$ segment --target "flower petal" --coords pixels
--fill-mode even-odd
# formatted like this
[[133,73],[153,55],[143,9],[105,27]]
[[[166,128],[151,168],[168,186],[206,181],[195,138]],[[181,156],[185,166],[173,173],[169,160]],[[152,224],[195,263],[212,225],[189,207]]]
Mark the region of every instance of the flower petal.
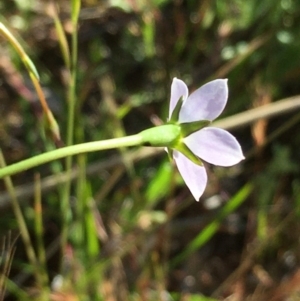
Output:
[[200,158],[207,162],[215,165],[224,166],[231,166],[238,163],[244,158],[240,144],[237,141],[230,133],[222,129],[210,127],[207,127],[190,135],[184,139],[184,143],[189,147],[192,152]]
[[197,121],[202,120],[209,120],[211,121],[218,117],[224,109],[227,102],[228,92],[227,79],[217,79],[206,84],[201,87],[195,91],[184,101],[183,105],[179,114],[179,122],[181,123]]
[[179,171],[181,175],[192,194],[196,200],[198,202],[200,198],[204,191],[206,187],[207,181],[207,174],[205,169],[204,166],[197,165],[191,161],[186,157],[178,151],[174,150],[173,152],[173,156],[177,165]]
[[188,96],[188,88],[184,82],[183,81],[176,78],[173,78],[172,84],[171,87],[170,108],[169,106],[169,118],[170,120],[173,111],[179,99],[183,96],[184,101]]

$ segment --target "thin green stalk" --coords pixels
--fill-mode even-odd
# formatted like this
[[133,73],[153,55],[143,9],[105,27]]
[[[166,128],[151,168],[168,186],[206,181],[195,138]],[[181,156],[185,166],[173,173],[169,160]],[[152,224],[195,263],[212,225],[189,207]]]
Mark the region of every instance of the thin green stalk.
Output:
[[63,57],[65,65],[69,71],[70,69],[70,60],[71,62],[69,47],[66,35],[61,21],[58,15],[56,6],[54,2],[49,2],[47,8],[47,12],[52,18],[54,22],[55,27],[58,38],[58,40]]
[[[71,49],[71,61],[70,80],[68,92],[68,111],[67,136],[66,140],[67,146],[71,146],[74,141],[74,128],[75,118],[76,96],[77,65],[78,49],[77,27],[80,8],[81,3],[80,0],[72,0],[71,4],[72,4],[71,18],[72,22]],[[67,232],[68,226],[71,216],[71,212],[69,204],[71,184],[72,159],[71,155],[66,157],[66,171],[69,178],[64,187],[63,192],[61,203],[61,212],[63,216],[62,223],[61,244],[62,252],[64,252],[67,241]]]
[[35,66],[29,57],[26,53],[21,45],[18,41],[6,27],[1,21],[0,24],[0,34],[2,34],[13,46],[19,55],[24,64],[27,69],[30,75],[31,72],[35,78],[36,77],[37,80],[39,80],[39,75],[35,67]]
[[51,131],[53,137],[56,142],[60,142],[60,133],[58,125],[50,109],[49,108],[39,81],[39,75],[34,64],[26,53],[22,46],[12,34],[5,26],[4,24],[0,22],[0,32],[11,44],[18,53],[28,72],[36,91],[48,123],[49,130]]
[[123,147],[140,145],[146,142],[140,134],[134,135],[112,139],[99,141],[96,141],[69,146],[38,155],[14,164],[4,167],[0,169],[0,179],[6,176],[10,176],[12,175],[29,169],[52,161],[70,156],[91,152],[103,150]]
[[41,276],[41,280],[43,284],[43,287],[47,287],[49,282],[48,276],[46,270],[46,254],[44,245],[43,241],[44,233],[43,225],[42,212],[42,206],[41,187],[41,183],[40,176],[38,173],[35,177],[34,185],[35,191],[34,203],[35,219],[35,231],[37,243],[37,255],[42,275]]
[[[25,248],[28,258],[31,264],[33,265],[34,269],[34,273],[37,283],[41,284],[40,282],[40,278],[37,258],[35,253],[33,247],[28,230],[27,226],[20,207],[18,201],[16,197],[15,192],[11,178],[7,175],[6,175],[4,179],[5,184],[6,188],[10,194],[12,206],[18,225]],[[0,162],[1,170],[5,169],[6,164],[3,155],[2,151],[0,149]]]

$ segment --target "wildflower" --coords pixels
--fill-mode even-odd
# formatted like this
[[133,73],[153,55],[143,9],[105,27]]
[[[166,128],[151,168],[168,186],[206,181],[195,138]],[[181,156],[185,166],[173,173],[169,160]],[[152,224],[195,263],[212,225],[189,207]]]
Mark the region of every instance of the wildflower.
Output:
[[241,161],[244,157],[240,146],[236,139],[227,131],[219,128],[209,127],[207,126],[222,113],[227,102],[228,94],[227,79],[218,79],[205,84],[188,96],[188,89],[185,83],[181,80],[174,77],[171,88],[171,95],[169,111],[169,119],[168,124],[180,125],[181,133],[180,137],[168,147],[169,154],[173,156],[179,171],[197,202],[205,189],[207,182],[207,174],[204,166],[201,160],[220,166],[231,166]]

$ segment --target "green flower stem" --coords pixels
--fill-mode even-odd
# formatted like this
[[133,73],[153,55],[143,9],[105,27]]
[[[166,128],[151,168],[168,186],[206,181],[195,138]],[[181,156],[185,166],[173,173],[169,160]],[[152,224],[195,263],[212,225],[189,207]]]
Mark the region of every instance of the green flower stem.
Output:
[[140,134],[142,138],[145,145],[155,146],[168,147],[172,147],[176,146],[179,141],[181,137],[181,128],[179,125],[175,124],[167,124],[163,125],[147,129],[141,132]]
[[40,165],[59,159],[85,153],[103,150],[118,148],[141,145],[157,146],[162,147],[172,147],[178,143],[181,134],[179,125],[167,124],[147,129],[134,135],[117,138],[106,140],[90,142],[68,146],[44,153],[0,169],[0,179],[6,176],[9,176]]
[[0,169],[0,179],[6,176],[9,176],[52,161],[70,156],[91,152],[109,149],[124,147],[140,145],[144,143],[144,140],[141,134],[133,135],[114,139],[104,140],[85,143],[69,146],[38,155],[34,157],[19,162]]
[[[81,0],[71,0],[71,15],[72,25],[70,62],[69,69],[70,75],[67,94],[68,108],[67,128],[66,145],[71,147],[74,143],[74,136],[76,129],[75,119],[80,116],[76,112],[77,100],[76,93],[77,73],[77,69],[78,39],[77,34],[78,20],[80,9]],[[62,216],[61,248],[63,255],[65,251],[68,238],[68,233],[69,225],[71,214],[70,204],[71,180],[72,161],[72,156],[67,156],[65,163],[65,168],[68,176],[68,180],[65,184],[61,191],[61,200],[60,204]]]

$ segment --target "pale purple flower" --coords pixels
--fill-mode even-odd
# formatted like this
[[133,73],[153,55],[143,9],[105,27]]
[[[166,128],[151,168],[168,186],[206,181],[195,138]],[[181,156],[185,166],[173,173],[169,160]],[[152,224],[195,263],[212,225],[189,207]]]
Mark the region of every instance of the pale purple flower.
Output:
[[[188,89],[185,83],[181,80],[174,77],[171,88],[171,94],[169,114],[169,120],[170,120],[174,109],[179,100],[182,98],[183,102],[179,112],[179,116],[176,124],[190,123],[203,120],[212,121],[222,113],[227,102],[228,94],[227,79],[218,79],[205,84],[188,96]],[[181,140],[195,156],[209,163],[220,166],[231,166],[241,161],[244,157],[240,146],[235,137],[225,130],[219,128],[209,127],[204,127],[199,130],[194,132]],[[199,165],[193,162],[182,153],[174,148],[172,154],[179,171],[195,199],[198,201],[205,189],[207,182],[207,174],[203,165]]]

